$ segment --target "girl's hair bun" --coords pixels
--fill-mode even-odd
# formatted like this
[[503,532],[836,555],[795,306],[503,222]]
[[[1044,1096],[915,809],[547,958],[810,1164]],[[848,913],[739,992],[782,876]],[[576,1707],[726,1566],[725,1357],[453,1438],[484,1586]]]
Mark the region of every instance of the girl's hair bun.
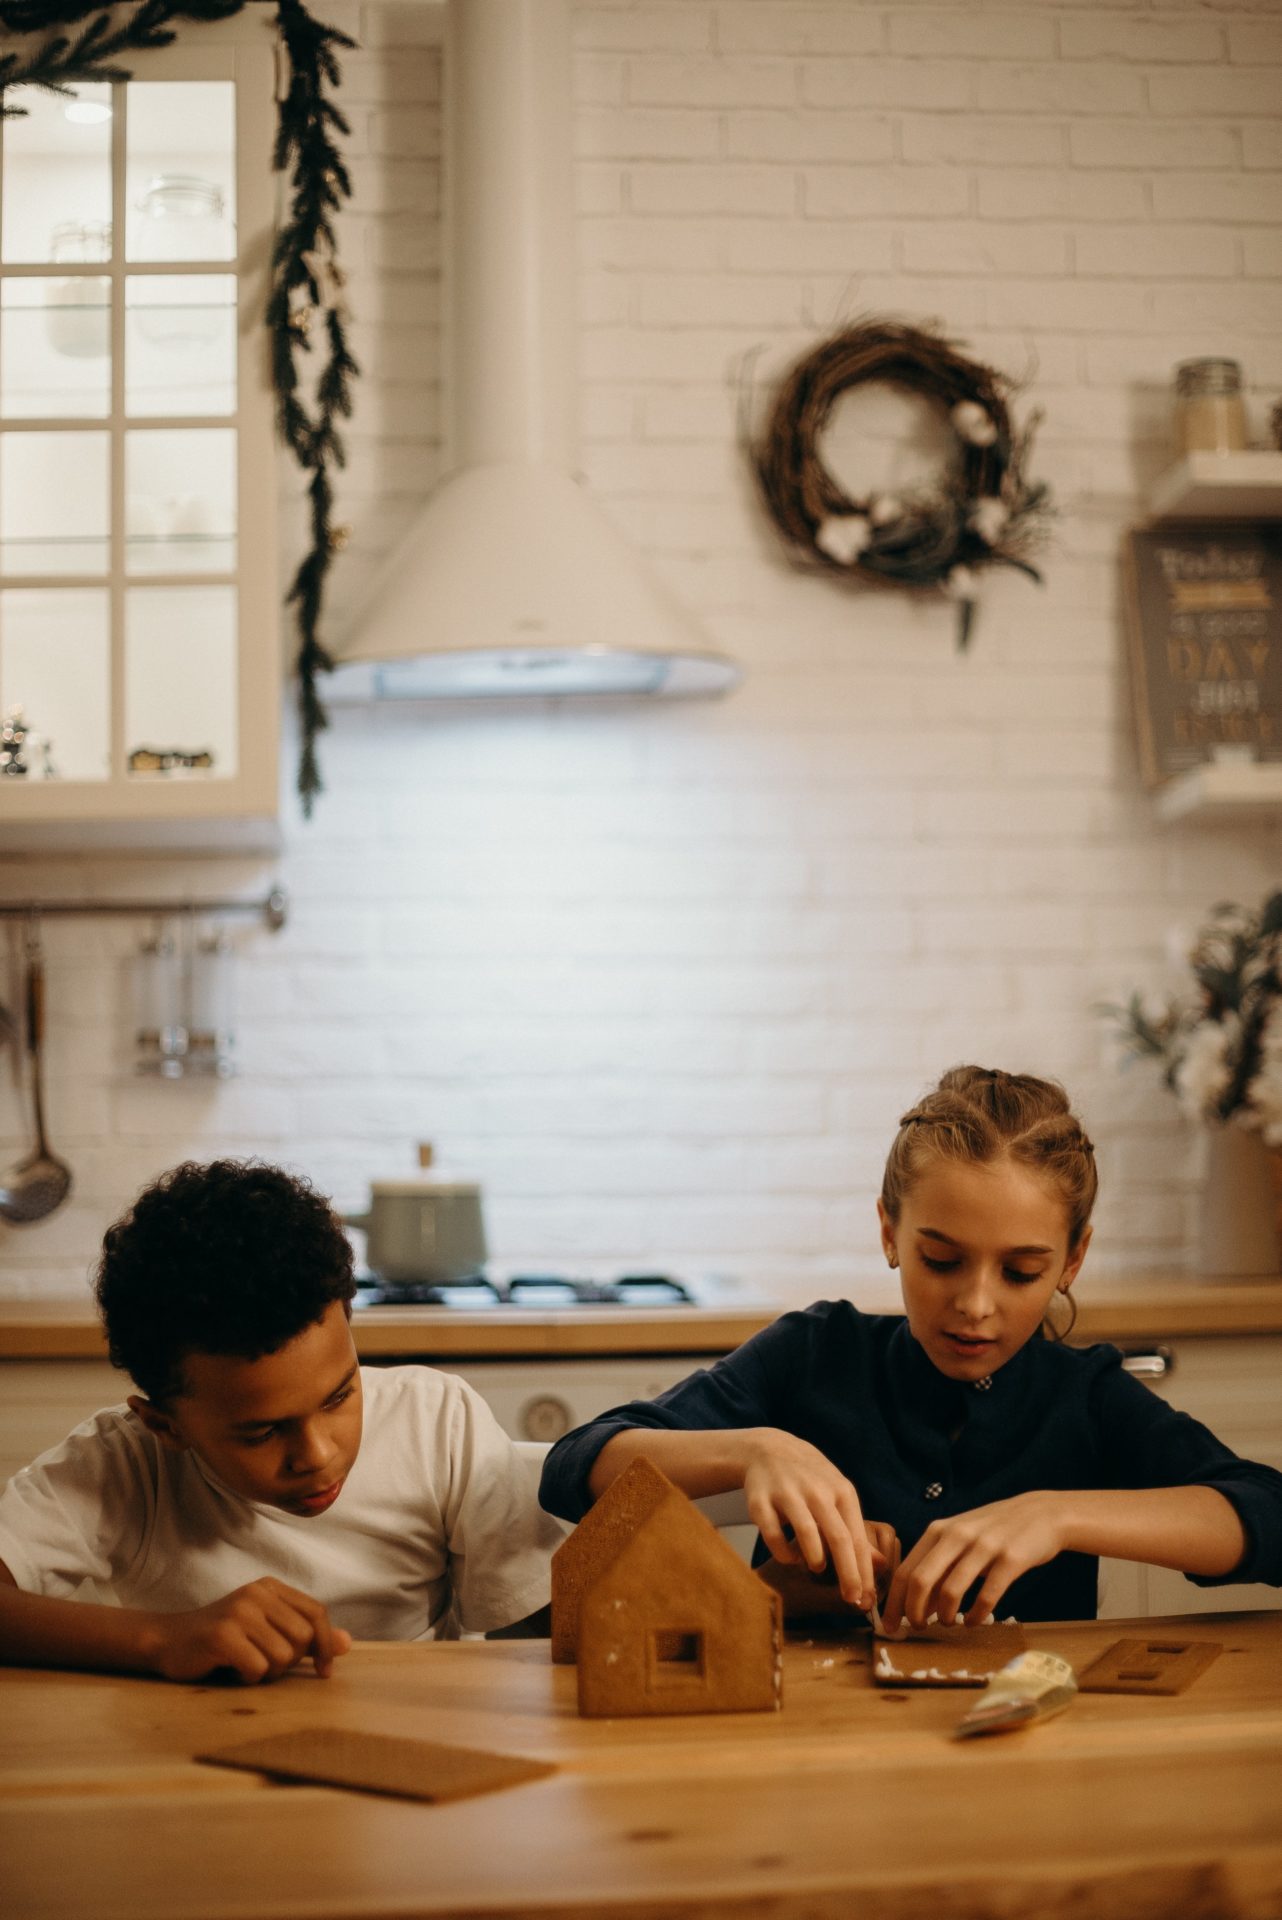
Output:
[[1070,1248],[1080,1241],[1094,1205],[1098,1184],[1092,1143],[1072,1110],[1065,1090],[1058,1082],[965,1063],[947,1070],[935,1087],[904,1115],[887,1159],[881,1197],[888,1216],[896,1220],[907,1192],[932,1160],[949,1159],[982,1165],[1004,1154],[1045,1174],[1061,1196],[1068,1212]]

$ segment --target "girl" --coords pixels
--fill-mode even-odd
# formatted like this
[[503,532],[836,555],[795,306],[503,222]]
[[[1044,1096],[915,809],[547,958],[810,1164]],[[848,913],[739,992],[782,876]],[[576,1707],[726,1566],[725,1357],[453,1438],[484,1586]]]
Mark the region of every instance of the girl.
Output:
[[731,1355],[658,1397],[610,1411],[556,1443],[545,1465],[540,1497],[551,1512],[575,1521],[639,1453],[694,1498],[741,1487],[767,1553],[821,1572],[829,1560],[845,1600],[866,1610],[883,1589],[882,1626],[983,1620],[998,1608],[1024,1621],[1095,1617],[1099,1555],[1179,1568],[1198,1583],[1282,1581],[1282,1473],[1238,1458],[1205,1427],[1172,1409],[1122,1369],[1120,1352],[1105,1344],[1077,1350],[1038,1336],[1055,1308],[1063,1309],[1087,1251],[1097,1182],[1092,1145],[1057,1084],[967,1065],[953,1070],[903,1119],[889,1155],[878,1205],[884,1253],[901,1278],[905,1316],[869,1315],[841,1300],[786,1314]]

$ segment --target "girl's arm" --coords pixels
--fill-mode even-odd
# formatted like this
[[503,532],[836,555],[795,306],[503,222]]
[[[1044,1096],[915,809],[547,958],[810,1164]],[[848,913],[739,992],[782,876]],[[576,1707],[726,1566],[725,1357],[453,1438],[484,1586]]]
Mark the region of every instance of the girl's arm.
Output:
[[630,1427],[617,1432],[601,1447],[590,1472],[587,1485],[595,1501],[635,1458],[645,1457],[693,1500],[743,1487],[752,1435],[765,1429],[721,1429],[699,1430]]
[[1247,1535],[1236,1510],[1224,1495],[1211,1486],[1195,1485],[1144,1489],[1081,1490],[1047,1497],[1062,1503],[1063,1548],[1097,1556],[1140,1561],[1211,1579],[1222,1578],[1235,1572],[1247,1549]]
[[802,1562],[816,1575],[831,1561],[844,1600],[864,1610],[875,1600],[877,1572],[887,1572],[898,1548],[887,1528],[866,1523],[854,1486],[811,1444],[778,1428],[760,1427],[682,1431],[639,1427],[618,1431],[599,1449],[587,1482],[596,1499],[636,1457],[645,1457],[693,1499],[743,1487],[749,1514],[773,1558],[786,1563]]
[[1065,1551],[1139,1561],[1213,1579],[1232,1574],[1248,1549],[1245,1531],[1233,1505],[1212,1487],[1199,1486],[1029,1492],[931,1523],[895,1573],[881,1614],[886,1632],[894,1633],[902,1617],[918,1628],[935,1615],[946,1625],[957,1621],[965,1595],[977,1589],[964,1617],[968,1625],[980,1624],[994,1611],[1016,1578]]

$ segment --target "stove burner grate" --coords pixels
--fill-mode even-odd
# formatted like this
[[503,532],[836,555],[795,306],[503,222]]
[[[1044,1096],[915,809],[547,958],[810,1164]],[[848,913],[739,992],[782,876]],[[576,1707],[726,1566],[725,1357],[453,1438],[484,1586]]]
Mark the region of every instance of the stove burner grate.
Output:
[[500,1283],[480,1274],[446,1283],[425,1281],[387,1282],[375,1276],[358,1286],[354,1304],[361,1307],[425,1305],[468,1311],[484,1311],[504,1306],[540,1309],[606,1305],[628,1307],[694,1305],[694,1298],[685,1283],[663,1274],[625,1274],[607,1282],[549,1274],[517,1274]]

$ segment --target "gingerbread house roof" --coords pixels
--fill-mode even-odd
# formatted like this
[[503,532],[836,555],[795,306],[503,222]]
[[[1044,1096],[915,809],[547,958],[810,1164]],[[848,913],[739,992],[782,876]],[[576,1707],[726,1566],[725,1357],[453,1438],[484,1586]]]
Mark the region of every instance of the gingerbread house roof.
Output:
[[552,1615],[552,1659],[558,1663],[573,1663],[576,1657],[579,1612],[583,1596],[604,1568],[608,1566],[645,1521],[666,1501],[688,1501],[660,1470],[639,1456],[616,1478],[552,1555],[551,1571]]

